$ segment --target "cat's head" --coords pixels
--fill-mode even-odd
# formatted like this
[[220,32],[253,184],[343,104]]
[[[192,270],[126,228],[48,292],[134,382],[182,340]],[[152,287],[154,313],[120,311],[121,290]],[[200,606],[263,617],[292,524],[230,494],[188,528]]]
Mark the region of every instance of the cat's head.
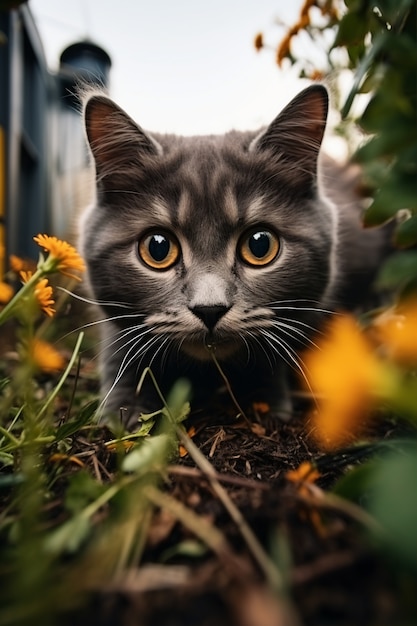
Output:
[[[87,262],[91,286],[97,301],[121,303],[142,316],[143,324],[153,336],[169,337],[178,349],[200,360],[209,359],[206,344],[216,345],[218,358],[226,358],[255,344],[262,348],[274,341],[278,320],[287,335],[305,332],[303,327],[285,331],[285,325],[301,311],[322,306],[334,277],[335,214],[331,206],[320,196],[317,179],[318,157],[327,118],[328,97],[324,87],[315,85],[301,92],[266,129],[257,134],[232,132],[222,136],[192,137],[165,136],[147,133],[105,95],[93,94],[86,98],[84,112],[87,137],[95,163],[97,186],[96,204],[86,212],[82,226],[82,251]],[[113,309],[103,304],[106,315],[116,317]],[[128,325],[128,317],[121,315],[119,325]]]

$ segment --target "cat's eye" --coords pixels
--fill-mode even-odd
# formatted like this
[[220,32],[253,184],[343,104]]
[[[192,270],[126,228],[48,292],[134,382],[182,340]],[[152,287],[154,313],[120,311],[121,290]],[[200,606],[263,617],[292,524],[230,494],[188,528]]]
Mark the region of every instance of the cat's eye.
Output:
[[156,232],[148,233],[138,241],[138,254],[142,261],[148,266],[154,269],[161,270],[166,270],[172,267],[178,260],[180,256],[180,247],[174,236],[165,232]]
[[266,229],[252,229],[241,238],[239,246],[239,252],[242,259],[246,264],[253,266],[264,266],[272,262],[277,256],[280,249],[280,243],[278,237],[272,232]]

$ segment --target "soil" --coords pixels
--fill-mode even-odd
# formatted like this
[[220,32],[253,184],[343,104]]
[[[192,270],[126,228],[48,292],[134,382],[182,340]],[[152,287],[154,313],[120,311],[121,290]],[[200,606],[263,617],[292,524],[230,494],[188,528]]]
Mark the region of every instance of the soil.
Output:
[[[196,429],[193,440],[215,469],[217,478],[258,540],[279,567],[284,577],[273,591],[250,549],[241,527],[228,513],[210,481],[187,455],[170,467],[166,480],[166,488],[175,498],[220,530],[226,540],[220,550],[194,554],[186,546],[192,546],[193,534],[174,518],[161,509],[155,513],[141,565],[109,588],[96,590],[83,610],[71,615],[68,624],[107,626],[409,626],[417,622],[416,581],[412,573],[398,569],[370,539],[363,525],[347,510],[325,505],[320,494],[327,494],[347,469],[366,458],[370,449],[350,449],[326,456],[317,449],[310,434],[309,407],[301,400],[295,416],[290,422],[268,423],[267,417],[252,409],[248,415],[252,428],[243,420],[236,420],[233,406],[204,415],[191,416],[189,425]],[[320,475],[311,492],[303,490],[297,481],[290,480],[287,472],[312,459],[318,462]],[[367,433],[369,439],[381,440],[404,434],[402,427],[387,418],[376,420],[374,432]]]

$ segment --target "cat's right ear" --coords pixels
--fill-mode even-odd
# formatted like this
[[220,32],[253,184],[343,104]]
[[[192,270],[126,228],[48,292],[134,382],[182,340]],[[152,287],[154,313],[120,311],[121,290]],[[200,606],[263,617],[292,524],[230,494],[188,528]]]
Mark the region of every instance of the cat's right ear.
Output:
[[103,176],[136,161],[140,161],[143,155],[154,156],[162,154],[162,148],[154,139],[147,134],[120,108],[109,98],[101,94],[94,94],[86,99],[84,106],[84,116],[86,135],[95,160],[97,174]]
[[316,175],[318,154],[320,149],[325,129],[328,110],[328,94],[324,86],[315,84],[305,89],[294,98],[265,130],[250,144],[250,150],[263,152],[267,151],[272,157],[277,159],[280,163],[285,164],[302,180],[314,180]]

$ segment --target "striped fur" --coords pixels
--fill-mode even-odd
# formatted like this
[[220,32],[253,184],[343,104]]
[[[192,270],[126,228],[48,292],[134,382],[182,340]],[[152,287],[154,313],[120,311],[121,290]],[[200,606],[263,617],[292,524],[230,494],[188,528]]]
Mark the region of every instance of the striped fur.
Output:
[[[344,302],[343,294],[359,276],[366,288],[378,261],[378,253],[367,267],[350,253],[348,262],[343,261],[346,246],[379,247],[380,236],[363,234],[359,222],[360,208],[352,188],[346,189],[341,201],[331,189],[337,186],[334,176],[345,176],[334,163],[324,158],[319,162],[319,152],[327,118],[327,92],[318,84],[301,92],[267,128],[259,133],[231,132],[223,136],[187,137],[149,135],[103,94],[91,94],[85,98],[84,112],[86,131],[96,168],[97,195],[95,204],[85,212],[81,226],[81,249],[87,262],[90,288],[106,322],[101,325],[104,346],[102,350],[103,403],[114,412],[125,406],[128,426],[134,425],[140,412],[154,410],[160,403],[149,384],[137,396],[136,385],[144,368],[150,365],[165,392],[177,377],[184,375],[192,379],[196,396],[210,395],[219,380],[209,352],[213,349],[232,382],[269,400],[277,413],[289,412],[284,369],[293,368],[305,377],[298,351],[311,343],[325,311],[357,302]],[[138,243],[147,231],[172,235],[180,250],[176,263],[164,270],[150,268],[138,255]],[[263,266],[249,265],[239,252],[247,234],[267,230],[279,239],[279,252],[271,262]]]

